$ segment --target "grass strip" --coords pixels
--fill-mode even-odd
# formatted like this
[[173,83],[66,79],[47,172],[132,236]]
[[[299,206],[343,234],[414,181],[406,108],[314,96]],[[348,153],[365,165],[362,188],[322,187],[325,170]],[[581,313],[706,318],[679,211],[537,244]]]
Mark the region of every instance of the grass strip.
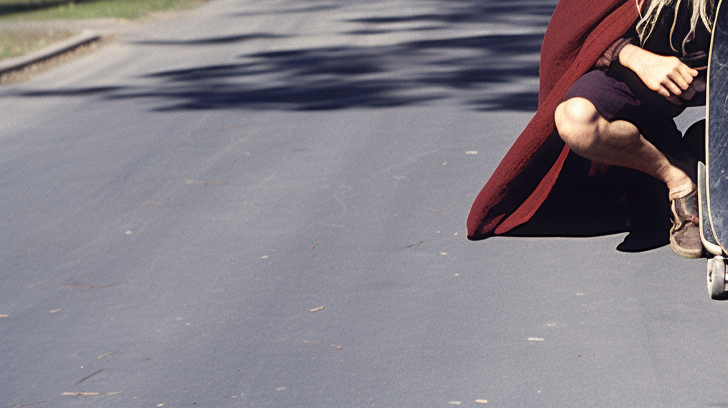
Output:
[[0,31],[0,59],[12,58],[21,56],[40,49],[54,43],[68,39],[75,34],[65,31]]
[[72,0],[0,0],[0,20],[21,21],[30,21],[64,19],[113,18],[129,19],[136,19],[153,12],[190,7],[201,2],[203,0]]

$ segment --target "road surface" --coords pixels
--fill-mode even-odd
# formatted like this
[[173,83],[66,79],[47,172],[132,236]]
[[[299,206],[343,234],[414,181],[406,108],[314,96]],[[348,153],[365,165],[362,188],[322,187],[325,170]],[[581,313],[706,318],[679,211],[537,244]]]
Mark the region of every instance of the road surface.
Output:
[[[528,407],[726,407],[728,304],[709,300],[705,284],[705,261],[678,258],[667,247],[631,254],[615,251],[625,234],[580,238],[497,238],[475,243],[466,240],[465,219],[475,196],[536,109],[540,41],[556,1],[378,0],[357,3],[338,0],[215,0],[195,10],[154,19],[125,31],[118,41],[25,82],[0,88],[0,209],[0,408],[13,407]],[[684,128],[701,112],[680,121]]]

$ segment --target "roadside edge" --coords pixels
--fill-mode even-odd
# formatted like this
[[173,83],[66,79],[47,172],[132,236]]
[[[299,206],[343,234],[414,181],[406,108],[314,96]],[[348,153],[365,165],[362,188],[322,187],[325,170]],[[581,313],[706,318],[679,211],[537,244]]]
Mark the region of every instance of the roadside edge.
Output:
[[30,66],[58,56],[67,52],[73,51],[77,48],[96,42],[102,39],[101,35],[95,32],[88,30],[84,31],[68,39],[51,45],[39,50],[20,57],[12,58],[0,61],[0,76],[25,69]]

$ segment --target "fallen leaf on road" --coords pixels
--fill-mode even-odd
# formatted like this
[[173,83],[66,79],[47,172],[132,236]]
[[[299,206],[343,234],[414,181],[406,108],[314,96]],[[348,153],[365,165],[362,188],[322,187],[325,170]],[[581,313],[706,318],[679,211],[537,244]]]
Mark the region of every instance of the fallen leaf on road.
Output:
[[310,250],[312,250],[317,246],[319,245],[319,242],[314,243],[311,247],[310,245]]
[[[313,341],[302,341],[306,344],[314,344],[319,345],[320,343],[321,342]],[[338,345],[332,344],[331,345],[331,346],[339,350],[343,349],[343,347]]]
[[104,368],[103,368],[85,377],[76,383],[75,385],[79,385],[79,384],[96,375],[100,373],[106,369]]
[[38,401],[36,402],[28,403],[16,405],[9,408],[20,408],[38,404],[46,403],[48,401]]
[[420,242],[406,246],[405,248],[414,248],[419,246],[420,245],[426,241],[420,241]]
[[325,306],[321,306],[310,310],[310,312],[317,312],[322,310],[326,307]]
[[95,392],[64,392],[60,394],[63,396],[110,396],[117,395],[123,393],[123,391],[115,391],[117,392],[104,393],[106,394]]
[[65,396],[98,396],[102,395],[100,393],[92,392],[64,392],[60,395]]

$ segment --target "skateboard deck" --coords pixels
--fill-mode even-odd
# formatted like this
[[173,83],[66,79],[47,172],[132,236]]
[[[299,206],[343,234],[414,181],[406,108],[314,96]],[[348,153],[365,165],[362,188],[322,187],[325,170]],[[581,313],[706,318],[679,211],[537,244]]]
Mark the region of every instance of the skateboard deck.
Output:
[[703,245],[708,252],[717,256],[723,254],[722,249],[717,242],[710,223],[710,213],[707,206],[706,166],[701,162],[699,162],[697,174],[698,180],[698,201],[700,217],[700,232]]
[[721,1],[717,7],[715,23],[713,29],[708,68],[706,111],[706,187],[707,209],[710,227],[717,243],[725,253],[728,242],[728,6],[724,8]]

